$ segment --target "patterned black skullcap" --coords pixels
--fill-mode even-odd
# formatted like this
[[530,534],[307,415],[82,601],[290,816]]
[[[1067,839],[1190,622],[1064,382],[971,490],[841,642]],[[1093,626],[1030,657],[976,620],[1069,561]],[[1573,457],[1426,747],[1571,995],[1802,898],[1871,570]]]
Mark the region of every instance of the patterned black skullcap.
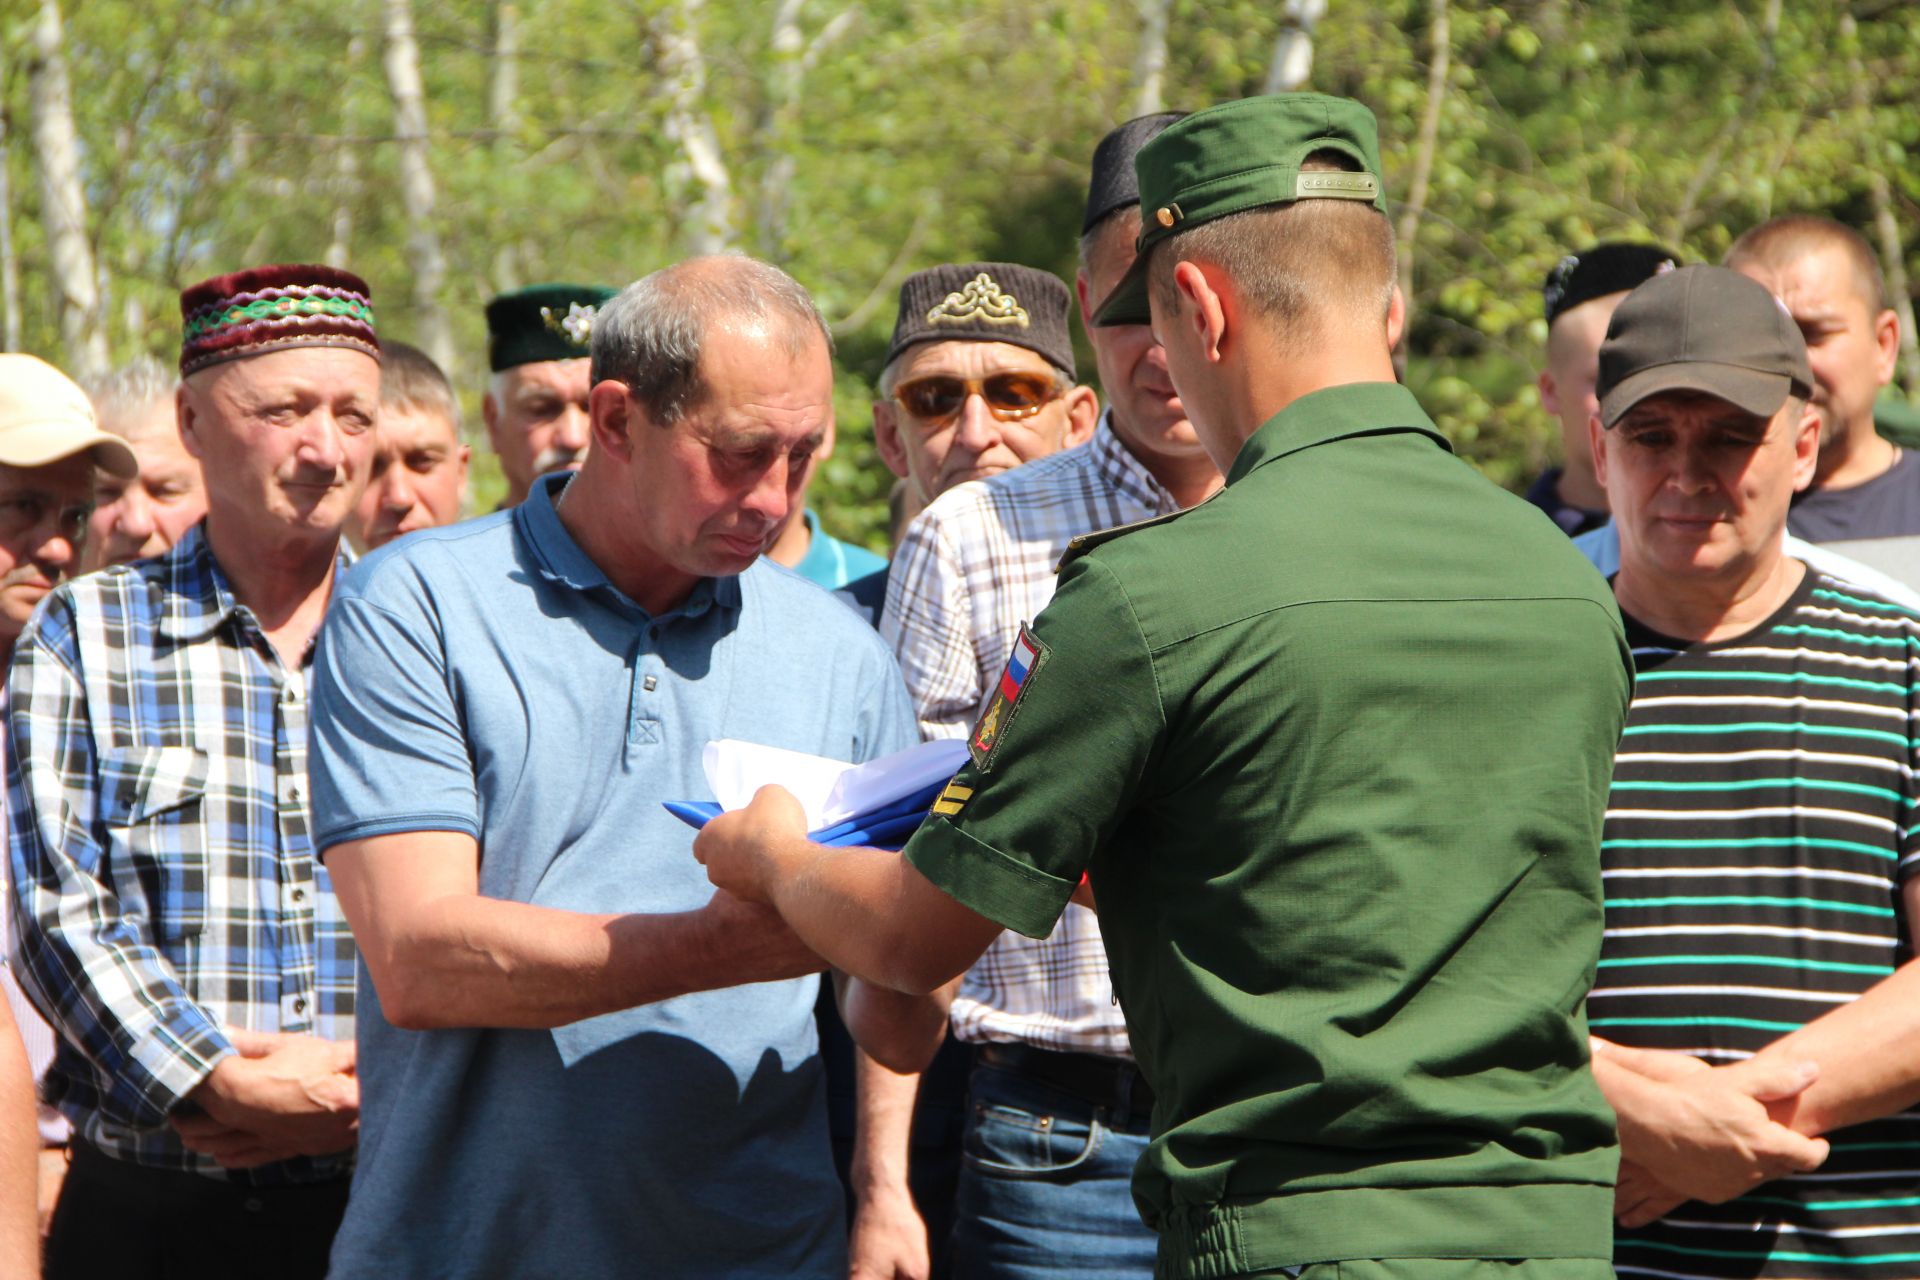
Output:
[[1081,235],[1085,234],[1110,214],[1129,206],[1137,205],[1140,197],[1134,159],[1139,150],[1169,125],[1185,116],[1187,112],[1161,112],[1137,117],[1120,125],[1103,138],[1094,151],[1087,201]]
[[1560,314],[1593,299],[1631,290],[1660,272],[1678,268],[1680,257],[1662,246],[1645,243],[1611,242],[1562,258],[1549,273],[1543,287],[1544,312],[1549,328]]
[[1078,376],[1068,325],[1072,294],[1057,276],[1019,263],[978,262],[937,266],[909,275],[901,285],[896,323],[884,363],[890,364],[903,350],[916,343],[960,340],[1005,342],[1035,351],[1071,377]]

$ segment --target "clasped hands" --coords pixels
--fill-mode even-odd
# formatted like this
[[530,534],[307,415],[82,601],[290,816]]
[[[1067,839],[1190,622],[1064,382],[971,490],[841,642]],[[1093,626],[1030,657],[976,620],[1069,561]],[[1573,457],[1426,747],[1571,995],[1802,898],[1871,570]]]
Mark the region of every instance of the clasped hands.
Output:
[[1762,1057],[1715,1067],[1685,1053],[1627,1048],[1594,1038],[1594,1057],[1639,1076],[1632,1106],[1618,1106],[1623,1159],[1615,1199],[1616,1219],[1627,1228],[1646,1225],[1691,1199],[1720,1204],[1775,1178],[1818,1168],[1828,1156],[1828,1143],[1789,1128],[1798,1098],[1819,1076],[1815,1062],[1780,1062]]
[[227,1168],[249,1168],[302,1155],[315,1156],[346,1150],[356,1143],[359,1104],[354,1045],[303,1035],[224,1029],[236,1052],[221,1060],[187,1099],[194,1107],[178,1109],[169,1122],[189,1149],[211,1157]]

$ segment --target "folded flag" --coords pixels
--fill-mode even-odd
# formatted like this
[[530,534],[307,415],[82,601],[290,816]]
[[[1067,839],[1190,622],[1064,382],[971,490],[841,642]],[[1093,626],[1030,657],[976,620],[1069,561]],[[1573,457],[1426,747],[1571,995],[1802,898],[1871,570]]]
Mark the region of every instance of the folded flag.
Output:
[[793,793],[806,813],[810,839],[820,844],[899,849],[927,815],[968,753],[961,740],[931,741],[858,766],[806,754],[732,740],[709,742],[703,754],[703,766],[716,801],[666,801],[667,811],[696,829],[723,812],[744,807],[762,785],[779,784]]

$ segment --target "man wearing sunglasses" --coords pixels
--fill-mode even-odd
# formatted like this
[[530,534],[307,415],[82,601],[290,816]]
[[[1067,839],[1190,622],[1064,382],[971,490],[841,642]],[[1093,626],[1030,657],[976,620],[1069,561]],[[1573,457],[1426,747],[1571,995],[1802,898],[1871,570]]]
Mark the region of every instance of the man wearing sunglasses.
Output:
[[[1042,1253],[1067,1274],[1146,1275],[1152,1271],[1155,1243],[1133,1206],[1128,1180],[1146,1144],[1151,1098],[1135,1067],[1094,914],[1075,904],[1043,940],[1003,933],[965,977],[953,1005],[953,1032],[975,1055],[953,1232],[953,1268],[959,1277],[1006,1275],[1023,1258]],[[1109,404],[1087,445],[945,493],[911,526],[896,558],[883,631],[894,644],[926,736],[963,737],[978,718],[1012,652],[1020,628],[1043,610],[1053,592],[1056,565],[1076,536],[1180,510],[1209,496],[1221,483],[1169,380],[1164,355],[1146,324],[1089,330]],[[1096,148],[1081,236],[1078,292],[1083,316],[1131,267],[1139,219],[1133,155],[1179,115],[1159,114],[1124,123]],[[1039,1147],[1027,1140],[1044,1121],[1051,1138]]]

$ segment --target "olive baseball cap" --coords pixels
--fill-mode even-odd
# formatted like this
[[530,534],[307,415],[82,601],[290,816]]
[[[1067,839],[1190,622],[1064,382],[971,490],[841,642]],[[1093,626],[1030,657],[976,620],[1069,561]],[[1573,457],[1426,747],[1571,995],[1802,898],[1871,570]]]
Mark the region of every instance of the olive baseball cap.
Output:
[[1813,381],[1804,338],[1784,306],[1761,284],[1737,272],[1720,266],[1694,265],[1658,274],[1629,292],[1614,313],[1600,352],[1596,387],[1602,425],[1610,429],[1637,403],[1664,392],[1685,391],[1709,394],[1757,416],[1771,417],[1790,396],[1810,397]]
[[[1214,106],[1173,122],[1142,147],[1134,159],[1143,217],[1135,264],[1100,305],[1093,322],[1101,327],[1149,322],[1147,282],[1150,248],[1183,232],[1234,213],[1308,199],[1340,199],[1366,202],[1385,215],[1376,121],[1370,110],[1354,100],[1315,93],[1287,93],[1248,98]],[[1355,172],[1302,172],[1307,156],[1325,150],[1342,153],[1358,166]]]

